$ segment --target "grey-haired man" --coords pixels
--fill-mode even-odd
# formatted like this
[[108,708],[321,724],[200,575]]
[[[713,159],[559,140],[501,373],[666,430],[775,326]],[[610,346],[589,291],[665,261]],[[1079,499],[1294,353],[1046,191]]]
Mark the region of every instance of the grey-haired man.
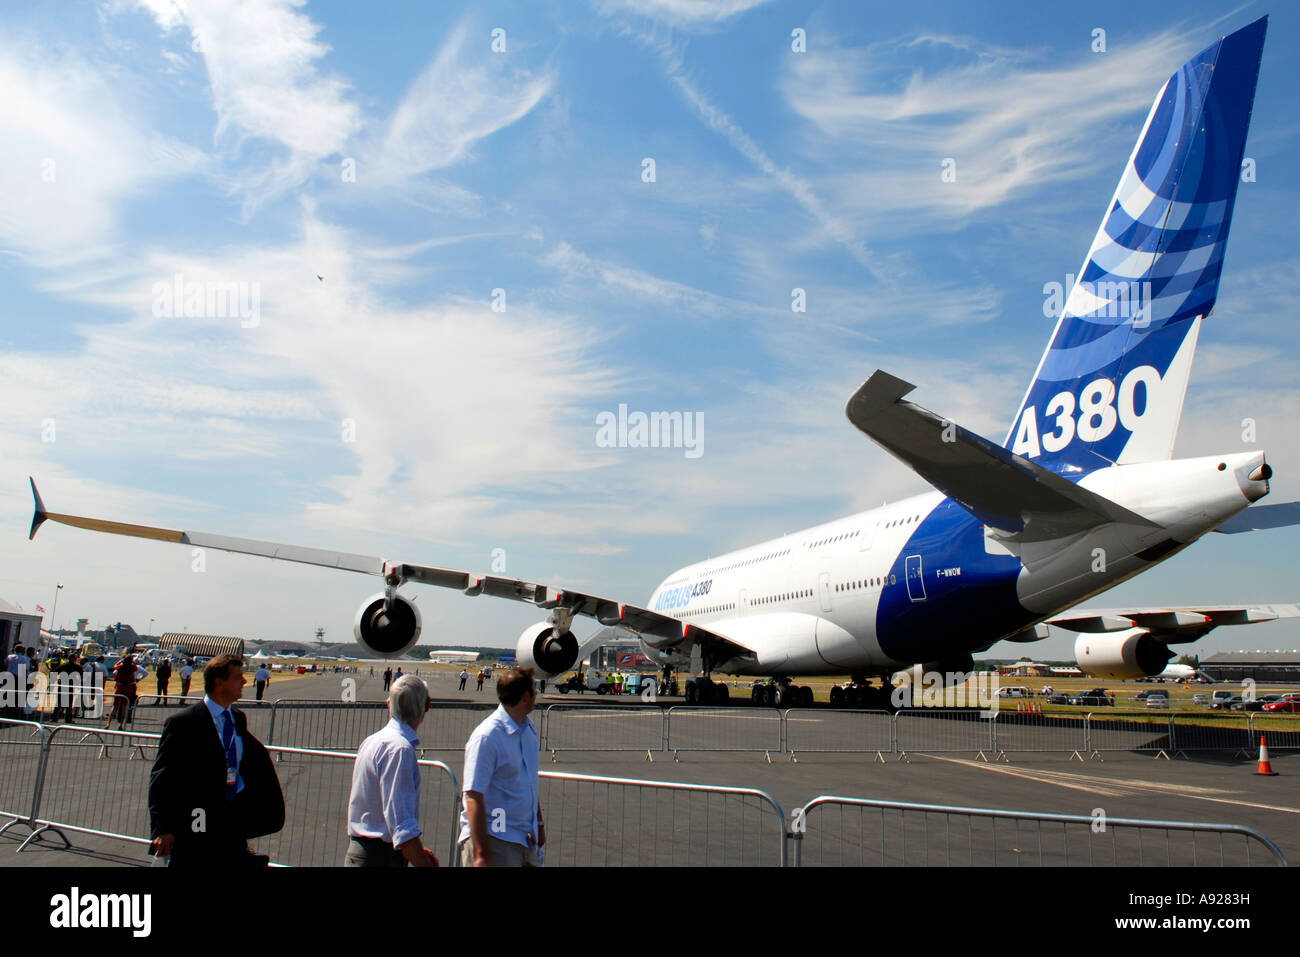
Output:
[[388,697],[390,720],[384,728],[367,738],[358,750],[353,773],[348,812],[349,847],[345,861],[346,866],[365,867],[438,866],[439,862],[432,850],[423,846],[418,818],[420,803],[420,770],[415,750],[418,739],[417,730],[428,710],[428,691],[423,681],[412,675],[402,675],[393,681]]

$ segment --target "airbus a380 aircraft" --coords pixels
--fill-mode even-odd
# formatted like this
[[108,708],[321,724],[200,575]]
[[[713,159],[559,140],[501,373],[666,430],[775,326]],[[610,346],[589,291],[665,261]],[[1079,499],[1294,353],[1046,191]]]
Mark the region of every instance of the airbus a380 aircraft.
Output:
[[[363,602],[356,619],[356,640],[379,655],[399,655],[416,643],[421,625],[417,608],[397,590],[410,581],[531,603],[549,614],[519,637],[518,660],[548,675],[566,671],[587,651],[570,630],[578,615],[631,630],[655,659],[697,671],[778,676],[774,703],[807,703],[812,693],[790,683],[791,676],[851,673],[857,681],[850,705],[886,706],[889,675],[915,663],[946,674],[970,671],[973,655],[1001,640],[1031,641],[1046,637],[1048,623],[1082,632],[1075,651],[1082,669],[1117,677],[1158,674],[1172,656],[1167,644],[1195,640],[1214,627],[1300,615],[1300,605],[1199,607],[1062,612],[1166,559],[1210,531],[1237,531],[1291,524],[1293,505],[1243,511],[1268,493],[1271,471],[1260,450],[1174,461],[1172,452],[1199,331],[1215,304],[1267,22],[1264,18],[1212,44],[1178,70],[1159,92],[1003,447],[904,399],[915,387],[880,370],[874,373],[847,402],[849,422],[933,485],[936,491],[679,569],[657,586],[644,607],[531,582],[358,555],[50,513],[36,491],[32,537],[42,521],[380,575],[386,590]],[[725,700],[726,685],[705,681],[687,685],[690,699]]]

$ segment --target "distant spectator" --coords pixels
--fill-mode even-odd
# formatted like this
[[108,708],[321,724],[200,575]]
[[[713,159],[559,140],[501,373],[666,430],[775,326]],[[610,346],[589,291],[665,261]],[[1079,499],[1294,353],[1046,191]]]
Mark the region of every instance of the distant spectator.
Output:
[[256,700],[262,701],[270,678],[270,673],[265,664],[261,664],[255,674]]
[[181,698],[188,697],[192,678],[194,670],[193,665],[193,659],[187,659],[185,663],[180,670],[181,684]]
[[485,672],[481,670],[477,677],[477,690],[482,691],[484,682],[486,678]]
[[113,671],[113,677],[115,685],[113,704],[104,728],[108,729],[115,717],[119,723],[119,730],[125,730],[125,724],[130,718],[136,696],[136,666],[132,656],[127,655],[118,662]]
[[5,664],[6,670],[12,677],[12,686],[16,696],[13,700],[13,705],[6,709],[6,713],[12,716],[16,716],[21,708],[26,710],[26,677],[29,665],[24,646],[18,644],[7,658]]
[[158,665],[155,672],[157,682],[158,696],[157,706],[165,706],[167,703],[168,687],[172,671],[170,661],[164,658]]
[[[460,681],[458,689],[461,691],[465,690],[466,685],[469,675],[467,669],[463,668],[459,676]],[[480,682],[480,688],[481,686],[481,680]]]

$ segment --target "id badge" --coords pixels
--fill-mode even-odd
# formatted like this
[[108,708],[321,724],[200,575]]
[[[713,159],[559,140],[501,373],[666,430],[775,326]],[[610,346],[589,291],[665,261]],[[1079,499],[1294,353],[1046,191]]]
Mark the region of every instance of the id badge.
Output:
[[234,785],[237,783],[237,770],[228,768],[227,772],[226,783],[227,786]]

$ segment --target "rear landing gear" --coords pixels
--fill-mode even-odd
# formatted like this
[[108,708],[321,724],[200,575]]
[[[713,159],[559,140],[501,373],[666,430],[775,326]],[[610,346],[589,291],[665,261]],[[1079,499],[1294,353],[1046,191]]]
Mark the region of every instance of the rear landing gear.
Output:
[[751,700],[756,705],[783,708],[806,707],[811,706],[814,700],[811,687],[793,685],[788,678],[780,678],[775,683],[755,685],[751,693]]
[[831,707],[893,712],[898,710],[893,700],[893,688],[886,679],[882,678],[878,687],[870,685],[865,675],[854,675],[849,682],[842,686],[832,687],[830,694]]
[[714,682],[708,677],[696,677],[687,682],[685,690],[685,702],[689,705],[726,705],[729,700],[729,689],[724,683]]

